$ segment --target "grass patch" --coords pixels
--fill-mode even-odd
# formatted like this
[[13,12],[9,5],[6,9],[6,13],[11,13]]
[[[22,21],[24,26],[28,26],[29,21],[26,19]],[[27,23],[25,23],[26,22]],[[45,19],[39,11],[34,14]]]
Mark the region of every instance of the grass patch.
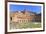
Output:
[[34,22],[30,22],[26,23],[19,23],[15,25],[15,23],[13,27],[15,27],[17,29],[28,28],[40,28],[41,27],[41,23],[38,22],[39,23],[35,24],[36,22],[32,23]]

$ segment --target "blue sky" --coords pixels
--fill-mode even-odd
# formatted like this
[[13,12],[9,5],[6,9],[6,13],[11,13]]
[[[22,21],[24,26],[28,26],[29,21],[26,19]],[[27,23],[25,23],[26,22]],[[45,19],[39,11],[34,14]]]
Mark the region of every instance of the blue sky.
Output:
[[37,6],[27,5],[18,5],[10,4],[10,12],[21,11],[23,11],[25,9],[29,11],[36,12],[36,13],[40,13],[41,11],[41,6]]

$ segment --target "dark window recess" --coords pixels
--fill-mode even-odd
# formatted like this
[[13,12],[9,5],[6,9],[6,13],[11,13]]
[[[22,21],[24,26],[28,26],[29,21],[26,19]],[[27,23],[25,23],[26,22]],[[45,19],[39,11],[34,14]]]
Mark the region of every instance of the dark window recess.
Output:
[[12,17],[10,17],[10,20],[12,20]]

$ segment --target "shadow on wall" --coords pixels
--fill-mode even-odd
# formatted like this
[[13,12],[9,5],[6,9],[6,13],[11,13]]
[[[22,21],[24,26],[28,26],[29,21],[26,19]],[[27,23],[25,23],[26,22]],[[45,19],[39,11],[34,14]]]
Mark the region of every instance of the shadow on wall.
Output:
[[7,33],[10,34],[23,34],[21,33]]
[[15,33],[7,33],[10,34],[17,34]]
[[10,1],[21,1],[19,0],[7,0]]

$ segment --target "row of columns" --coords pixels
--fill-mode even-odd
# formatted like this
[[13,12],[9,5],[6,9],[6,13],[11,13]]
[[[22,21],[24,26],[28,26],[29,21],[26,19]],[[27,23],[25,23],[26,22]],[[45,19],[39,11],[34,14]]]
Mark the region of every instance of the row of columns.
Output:
[[31,20],[25,19],[26,20],[22,19],[24,20],[21,19],[17,21],[20,23],[27,22],[31,22]]

